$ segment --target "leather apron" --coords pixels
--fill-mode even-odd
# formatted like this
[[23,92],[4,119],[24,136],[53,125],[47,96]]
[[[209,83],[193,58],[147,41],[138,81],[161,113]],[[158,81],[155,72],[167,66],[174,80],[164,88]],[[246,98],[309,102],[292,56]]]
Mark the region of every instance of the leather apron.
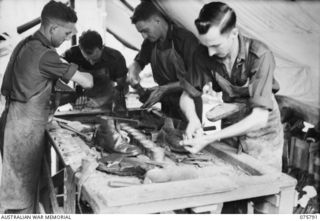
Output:
[[[273,107],[271,111],[269,111],[268,121],[266,126],[260,129],[249,132],[244,135],[227,139],[224,141],[235,147],[240,147],[244,152],[265,163],[275,168],[281,172],[282,168],[282,156],[284,140],[283,129],[281,121],[279,108],[273,93],[272,92],[271,97],[273,103]],[[251,94],[250,77],[246,78],[246,83],[242,86],[238,86],[234,85],[229,81],[214,71],[216,81],[222,90],[222,98],[224,102],[229,103],[233,102],[246,104],[244,108],[239,113],[232,115],[227,118],[222,120],[222,129],[238,122],[248,116],[252,111],[250,100]],[[249,43],[247,43],[245,55],[247,60],[249,49]],[[242,73],[249,70],[246,64],[242,66]]]
[[[235,147],[241,146],[244,151],[255,158],[281,171],[282,167],[282,155],[284,138],[283,137],[283,130],[280,117],[280,113],[278,105],[274,96],[274,94],[272,94],[273,107],[269,114],[267,125],[260,129],[252,131],[242,136],[241,136],[224,140]],[[240,112],[222,120],[222,129],[238,122],[250,114],[252,110],[251,106],[249,102],[250,96],[249,84],[242,86],[237,86],[233,85],[227,80],[217,73],[215,73],[216,80],[222,90],[222,97],[225,103],[233,102],[246,104],[245,108],[240,111]]]
[[[153,74],[153,77],[156,83],[161,86],[171,83],[178,82],[178,80],[185,77],[186,71],[183,59],[181,57],[177,52],[174,47],[173,41],[171,41],[171,47],[167,49],[161,50],[157,48],[157,43],[153,48],[151,56],[151,66]],[[160,100],[163,112],[170,117],[186,121],[185,117],[179,106],[179,102],[182,91],[174,92],[170,94],[167,94]],[[200,119],[202,118],[202,102],[201,98],[194,99],[196,108],[196,112]]]
[[3,164],[0,191],[0,206],[3,209],[12,209],[16,210],[30,208],[34,207],[35,200],[38,186],[41,167],[41,163],[43,156],[45,146],[45,130],[50,110],[50,97],[52,90],[53,81],[48,81],[45,87],[38,93],[29,99],[26,103],[10,100],[7,111],[6,122],[4,131],[3,146]]

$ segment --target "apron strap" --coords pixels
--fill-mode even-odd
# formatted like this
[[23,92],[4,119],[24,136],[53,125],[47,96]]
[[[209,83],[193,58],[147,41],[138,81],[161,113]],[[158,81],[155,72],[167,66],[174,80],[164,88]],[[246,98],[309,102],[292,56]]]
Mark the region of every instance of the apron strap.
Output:
[[[251,44],[251,40],[249,40],[245,42],[245,69],[247,70],[251,69],[248,67],[249,63],[248,61],[249,59],[248,60],[249,55],[249,51]],[[253,75],[248,76],[251,78],[252,76]]]

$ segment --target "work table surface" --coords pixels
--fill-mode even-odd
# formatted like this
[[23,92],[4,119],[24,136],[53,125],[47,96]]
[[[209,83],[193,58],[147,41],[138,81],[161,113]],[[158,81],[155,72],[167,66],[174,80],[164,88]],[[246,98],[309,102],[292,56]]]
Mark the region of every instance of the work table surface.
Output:
[[60,127],[58,124],[52,123],[48,129],[48,136],[52,145],[65,166],[69,167],[76,178],[74,181],[80,190],[82,199],[88,202],[94,213],[154,213],[186,208],[191,208],[204,206],[243,199],[266,196],[278,195],[278,202],[274,203],[278,209],[276,212],[283,213],[291,213],[294,201],[294,188],[296,184],[296,180],[282,173],[275,172],[271,167],[264,165],[245,153],[237,154],[235,149],[221,143],[215,143],[210,145],[206,148],[207,154],[212,154],[242,168],[254,171],[258,171],[260,175],[233,177],[223,176],[201,177],[196,179],[182,180],[163,183],[157,183],[145,184],[116,188],[108,186],[110,181],[116,181],[137,182],[139,178],[133,177],[123,177],[109,174],[92,169],[83,176],[84,173],[81,165],[96,161],[97,151],[90,149],[88,145],[80,138],[73,133]]

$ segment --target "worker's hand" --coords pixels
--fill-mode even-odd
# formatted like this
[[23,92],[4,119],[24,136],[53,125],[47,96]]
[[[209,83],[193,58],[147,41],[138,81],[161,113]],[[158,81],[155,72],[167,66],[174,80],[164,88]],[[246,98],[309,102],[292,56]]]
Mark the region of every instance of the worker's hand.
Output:
[[190,139],[201,136],[205,133],[204,132],[202,128],[201,122],[197,119],[190,121],[189,122],[186,129],[185,133],[185,137],[186,139]]
[[88,98],[85,96],[81,96],[77,98],[75,102],[75,109],[80,109],[84,108],[84,105],[85,107],[88,101]]
[[88,100],[86,106],[86,107],[91,108],[97,108],[101,107],[101,104],[100,104],[96,101],[94,99],[88,98]]
[[200,151],[210,143],[210,142],[207,135],[203,136],[201,136],[197,138],[185,140],[180,141],[180,145],[184,146],[185,149],[191,153],[194,154],[198,153]]
[[136,74],[134,73],[129,71],[127,74],[127,82],[131,85],[136,85],[140,83],[141,79],[139,75],[140,74]]
[[152,88],[152,91],[149,97],[145,103],[140,107],[143,108],[148,108],[152,106],[156,103],[160,101],[160,100],[163,96],[166,91],[166,88],[162,86],[158,86],[154,88]]

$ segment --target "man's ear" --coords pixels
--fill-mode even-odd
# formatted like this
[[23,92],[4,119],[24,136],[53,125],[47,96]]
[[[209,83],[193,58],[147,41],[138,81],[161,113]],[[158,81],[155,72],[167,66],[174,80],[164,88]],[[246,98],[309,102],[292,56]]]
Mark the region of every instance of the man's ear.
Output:
[[239,32],[238,27],[237,29],[236,27],[232,29],[230,35],[231,33],[231,37],[236,38],[238,37]]
[[58,26],[54,24],[51,24],[49,28],[49,31],[52,35],[53,32]]

